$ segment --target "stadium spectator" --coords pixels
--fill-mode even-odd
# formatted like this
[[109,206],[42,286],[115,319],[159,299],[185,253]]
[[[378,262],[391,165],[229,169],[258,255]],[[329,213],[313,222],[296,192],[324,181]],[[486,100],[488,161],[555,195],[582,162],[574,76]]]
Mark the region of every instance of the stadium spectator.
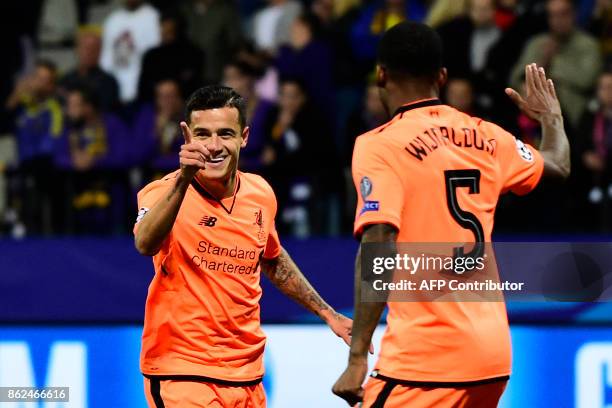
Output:
[[51,61],[39,60],[35,66],[34,72],[18,81],[6,104],[7,110],[14,110],[18,111],[15,129],[19,155],[19,168],[21,176],[22,219],[28,232],[37,233],[43,232],[48,233],[52,230],[51,219],[51,212],[54,201],[53,197],[54,189],[52,158],[56,141],[61,135],[63,124],[61,106],[56,97],[56,90],[57,74],[55,65]]
[[506,31],[514,25],[518,16],[517,14],[518,0],[498,0],[496,9],[495,14],[495,23],[502,31]]
[[428,10],[424,21],[429,27],[436,28],[461,16],[467,14],[469,2],[468,0],[434,0]]
[[99,98],[94,89],[83,86],[69,90],[66,102],[66,131],[65,135],[70,159],[70,167],[77,171],[82,172],[98,167],[110,167],[123,164],[122,160],[121,143],[127,136],[124,124],[114,115],[110,113],[104,113],[101,109]]
[[146,51],[158,45],[160,40],[159,15],[156,9],[141,0],[124,0],[124,7],[113,12],[106,18],[103,27],[103,38],[100,64],[103,69],[115,76],[119,84],[121,102],[128,103],[133,102],[137,95],[138,80],[140,75],[142,59]]
[[178,82],[174,79],[165,79],[155,84],[155,97],[154,104],[146,104],[140,111],[134,123],[133,133],[137,142],[133,144],[133,156],[138,162],[143,164],[145,169],[145,179],[151,181],[175,169],[178,165],[178,154],[183,143],[183,138],[180,132],[179,123],[183,119],[184,98]]
[[438,31],[444,43],[445,55],[445,64],[450,76],[469,77],[474,76],[485,68],[489,51],[501,38],[502,32],[500,28],[495,25],[495,0],[471,0],[469,4],[468,14],[454,19],[440,26]]
[[237,59],[226,66],[224,70],[224,77],[223,81],[224,85],[232,88],[246,100],[246,107],[247,123],[249,127],[249,138],[248,143],[241,153],[240,158],[240,167],[246,171],[253,172],[259,172],[262,167],[261,157],[266,139],[267,121],[274,106],[272,102],[266,100],[258,96],[255,87],[257,81],[263,72],[257,61],[248,61]]
[[323,112],[333,113],[333,60],[330,47],[318,38],[319,29],[318,21],[313,15],[303,14],[296,18],[292,26],[289,44],[279,49],[275,64],[279,77],[296,79],[303,83],[312,103],[320,107]]
[[178,14],[167,13],[162,16],[160,25],[161,37],[161,44],[157,47],[153,48],[146,52],[143,58],[143,64],[139,82],[139,100],[149,102],[153,100],[155,84],[163,79],[172,78],[179,83],[183,94],[189,94],[201,85],[204,60],[204,54],[191,40],[187,39],[185,33],[185,24]]
[[327,26],[332,25],[335,19],[334,10],[334,0],[314,0],[311,4],[310,10],[313,15],[318,19],[321,26]]
[[485,66],[478,78],[473,81],[477,89],[477,93],[485,93],[488,97],[484,100],[491,103],[488,113],[490,117],[503,126],[513,130],[516,126],[516,115],[520,113],[503,92],[515,64],[522,52],[525,44],[531,37],[546,30],[546,22],[543,13],[544,4],[538,3],[526,3],[515,0],[499,0],[495,14],[495,23],[502,30],[503,34],[495,46],[490,48]]
[[482,113],[475,100],[473,85],[468,79],[462,78],[451,78],[446,85],[445,94],[444,92],[445,101],[448,105],[453,107],[458,110],[471,116],[482,117]]
[[334,10],[334,14],[338,19],[341,18],[350,12],[361,7],[362,3],[362,0],[333,0]]
[[612,73],[608,71],[601,74],[598,81],[597,92],[598,109],[594,112],[586,112],[581,122],[580,130],[574,144],[576,152],[575,158],[574,171],[579,172],[578,186],[580,195],[576,199],[586,206],[580,214],[591,214],[591,216],[585,217],[581,222],[583,226],[588,226],[594,230],[599,230],[603,232],[610,232],[611,228],[609,213],[611,209],[612,195],[612,166],[610,166],[610,157],[612,153]]
[[333,59],[333,79],[335,91],[333,112],[335,117],[335,142],[338,147],[339,151],[345,151],[350,148],[345,146],[346,140],[345,135],[347,131],[346,126],[350,115],[356,110],[360,110],[365,81],[372,68],[371,64],[367,61],[360,60],[355,54],[351,45],[351,30],[356,20],[360,15],[360,0],[333,1],[334,10],[330,20],[328,8],[330,2],[326,0],[320,0],[321,6],[317,7],[317,2],[313,3],[313,12],[318,19],[321,30],[320,38],[330,46]]
[[327,230],[329,226],[327,216],[331,215],[328,210],[330,189],[336,189],[341,183],[337,157],[332,140],[332,129],[319,111],[308,100],[304,85],[295,80],[289,79],[281,83],[278,108],[272,112],[268,132],[269,138],[262,157],[267,177],[276,191],[279,205],[277,227],[281,230],[303,238]]
[[78,11],[77,2],[73,0],[44,0],[39,2],[42,6],[40,18],[38,19],[37,54],[38,58],[48,59],[56,64],[59,72],[63,72],[73,66],[74,62],[74,55],[73,51],[74,39],[74,34],[77,30],[78,24]]
[[525,65],[534,62],[544,67],[554,81],[564,111],[571,126],[576,127],[584,111],[589,97],[589,93],[594,85],[602,65],[599,47],[595,39],[576,27],[576,17],[573,3],[569,0],[547,0],[547,14],[549,26],[549,31],[533,38],[528,42],[522,54],[514,67],[511,78],[511,84],[515,87],[519,86]]
[[[495,16],[495,0],[470,0],[467,15],[458,17],[440,26],[438,30],[444,44],[445,63],[450,77],[466,78],[472,83],[474,96],[476,103],[485,112],[493,111],[493,106],[497,104],[509,104],[508,98],[504,95],[503,90],[506,80],[497,78],[489,66],[496,61],[492,56],[504,50],[497,51],[504,32],[496,25]],[[496,119],[501,120],[498,114]]]
[[40,161],[46,163],[51,158],[53,151],[54,139],[61,135],[62,127],[62,116],[61,107],[56,96],[57,71],[55,66],[51,61],[39,60],[36,64],[34,72],[18,81],[6,104],[6,108],[10,110],[18,110],[19,114],[16,124],[16,131],[19,148],[20,166],[25,167],[32,166],[37,167],[36,163]]
[[385,31],[396,24],[405,20],[422,21],[425,16],[425,8],[420,0],[375,0],[370,5],[365,7],[354,24],[351,35],[353,51],[361,59],[370,62],[373,68],[376,51],[376,46],[380,38]]
[[104,111],[116,110],[119,105],[119,91],[118,84],[115,78],[100,68],[99,63],[101,47],[101,36],[100,29],[94,26],[85,26],[80,29],[77,36],[77,45],[76,49],[77,59],[77,66],[65,74],[61,79],[59,83],[59,91],[61,95],[65,97],[70,90],[84,86],[93,90],[99,97],[100,108]]
[[268,0],[269,5],[261,10],[254,16],[252,26],[252,33],[253,39],[258,49],[274,54],[281,45],[289,43],[291,38],[292,25],[294,21],[300,14],[303,9],[300,2],[293,0]]
[[65,112],[66,124],[63,136],[56,148],[55,163],[63,171],[60,183],[67,194],[63,199],[68,201],[63,207],[68,211],[62,215],[65,220],[64,228],[71,232],[110,232],[115,224],[121,224],[121,219],[113,215],[119,214],[122,210],[112,212],[113,207],[123,207],[125,190],[119,191],[113,190],[113,186],[121,183],[122,177],[115,170],[127,167],[125,149],[128,134],[124,123],[114,114],[101,111],[99,98],[94,89],[83,86],[72,89],[67,95]]
[[221,0],[187,0],[182,9],[183,15],[187,24],[187,33],[190,40],[202,50],[206,59],[203,69],[202,76],[206,83],[219,83],[222,78],[223,68],[232,58],[242,41],[241,22],[240,14],[233,1]]
[[612,62],[612,0],[596,0],[592,15],[588,26],[589,32],[600,41],[601,49],[603,55],[607,66]]
[[[345,146],[347,147],[344,151],[344,161],[345,167],[350,167],[354,143],[356,138],[360,135],[369,131],[383,124],[389,119],[389,115],[385,110],[380,100],[379,91],[378,87],[374,84],[370,84],[367,88],[361,106],[350,115],[346,128],[347,129]],[[351,215],[354,219],[354,211]]]

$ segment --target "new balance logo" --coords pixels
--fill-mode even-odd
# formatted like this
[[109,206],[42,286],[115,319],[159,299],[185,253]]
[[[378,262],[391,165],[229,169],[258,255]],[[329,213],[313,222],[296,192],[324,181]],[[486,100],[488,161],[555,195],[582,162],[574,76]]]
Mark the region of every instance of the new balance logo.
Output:
[[216,217],[208,216],[203,216],[198,225],[202,226],[211,227],[215,226],[217,219]]

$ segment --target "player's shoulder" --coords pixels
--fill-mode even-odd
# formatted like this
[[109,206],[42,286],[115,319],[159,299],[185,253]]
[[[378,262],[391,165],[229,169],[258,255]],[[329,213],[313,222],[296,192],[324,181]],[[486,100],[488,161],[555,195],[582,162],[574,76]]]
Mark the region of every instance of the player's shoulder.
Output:
[[392,136],[397,133],[397,122],[395,118],[377,127],[358,136],[355,141],[355,149],[362,148],[371,145],[376,144],[380,149],[385,143],[385,141],[389,141]]
[[274,197],[274,193],[273,189],[269,183],[261,176],[257,174],[253,173],[243,172],[239,172],[240,182],[240,189],[244,192],[251,193],[265,197]]
[[514,140],[515,138],[512,134],[501,126],[493,122],[473,117],[474,123],[477,130],[486,135],[488,140]]
[[179,174],[181,170],[177,170],[173,172],[168,174],[157,180],[153,181],[146,185],[138,192],[138,196],[140,197],[146,194],[151,191],[155,190],[159,188],[165,187],[171,184],[175,181]]

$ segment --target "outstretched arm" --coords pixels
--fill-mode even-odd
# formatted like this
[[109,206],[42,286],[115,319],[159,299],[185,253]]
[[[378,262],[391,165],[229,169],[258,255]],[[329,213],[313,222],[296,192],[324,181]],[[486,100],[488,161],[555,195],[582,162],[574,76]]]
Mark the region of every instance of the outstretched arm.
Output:
[[[367,372],[367,351],[370,346],[372,337],[387,302],[362,302],[363,291],[374,289],[368,285],[361,285],[363,280],[369,280],[368,271],[362,270],[361,259],[361,246],[356,257],[355,278],[355,308],[353,328],[353,337],[349,356],[348,367],[337,381],[332,390],[335,394],[344,399],[352,406],[363,399],[363,390],[362,386]],[[362,236],[361,243],[395,243],[397,239],[397,230],[393,226],[386,224],[376,224],[366,228]],[[389,251],[395,252],[395,249],[387,245],[382,245],[376,249],[386,253],[380,254],[386,257],[393,256]]]
[[280,254],[277,258],[271,259],[262,259],[261,265],[262,271],[280,291],[319,317],[329,325],[333,332],[344,340],[347,344],[351,345],[351,331],[352,321],[344,316],[336,312],[331,306],[326,303],[312,286],[283,247]]
[[181,171],[175,181],[174,185],[150,210],[139,223],[135,238],[135,246],[141,255],[153,256],[159,251],[172,228],[187,190],[193,178],[198,170],[205,168],[205,160],[209,155],[208,151],[200,142],[193,142],[193,137],[191,131],[185,122],[181,122],[181,127],[185,141],[180,153],[180,159]]
[[542,140],[539,150],[544,160],[544,176],[565,179],[570,175],[570,145],[564,128],[561,110],[552,79],[547,79],[544,69],[533,63],[525,67],[527,93],[524,99],[517,91],[510,88],[506,88],[506,93],[524,113],[540,123],[542,131]]

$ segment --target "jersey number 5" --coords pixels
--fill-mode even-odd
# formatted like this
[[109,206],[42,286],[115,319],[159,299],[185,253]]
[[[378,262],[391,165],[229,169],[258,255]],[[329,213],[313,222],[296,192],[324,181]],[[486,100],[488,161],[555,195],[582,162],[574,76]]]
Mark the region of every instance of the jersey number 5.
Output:
[[484,248],[482,244],[484,241],[484,231],[481,223],[473,213],[461,209],[459,205],[456,192],[458,188],[468,188],[469,194],[480,194],[480,180],[481,174],[479,170],[475,169],[467,169],[463,170],[444,170],[446,190],[447,205],[451,215],[458,224],[464,228],[470,230],[474,234],[476,246],[466,255],[464,247],[458,247],[454,248],[454,257],[468,257],[472,258],[481,257],[484,252]]

